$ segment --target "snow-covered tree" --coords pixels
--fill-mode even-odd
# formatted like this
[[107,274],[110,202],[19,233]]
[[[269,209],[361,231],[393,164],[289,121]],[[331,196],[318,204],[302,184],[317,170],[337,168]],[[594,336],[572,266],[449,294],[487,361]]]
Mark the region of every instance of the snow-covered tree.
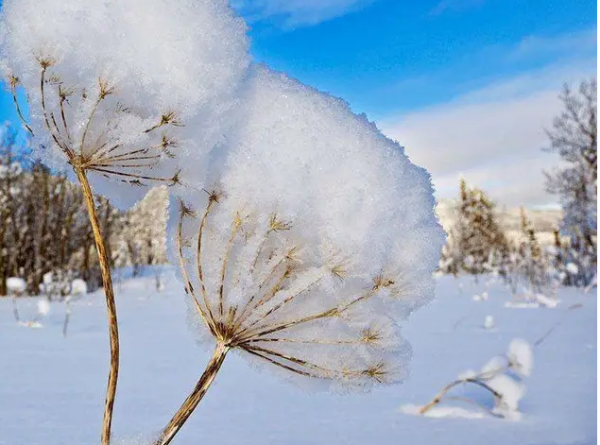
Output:
[[564,214],[561,231],[569,237],[568,258],[567,262],[573,264],[573,272],[570,276],[568,284],[587,286],[595,276],[597,261],[597,88],[596,79],[582,81],[576,92],[566,85],[560,98],[563,104],[563,110],[553,123],[552,129],[547,132],[551,145],[547,150],[559,155],[563,165],[551,172],[546,173],[548,191],[559,196]]
[[130,210],[121,216],[121,227],[116,242],[117,246],[115,253],[117,264],[123,266],[128,265],[133,266],[135,276],[144,265],[157,265],[166,263],[166,235],[168,196],[168,190],[164,187],[158,187],[150,190],[147,195]]
[[0,296],[7,294],[7,279],[15,270],[11,271],[11,257],[14,253],[14,241],[11,233],[15,226],[15,205],[20,199],[19,195],[22,193],[22,185],[18,182],[22,172],[22,167],[19,161],[16,144],[16,132],[12,131],[10,127],[6,125],[0,129]]
[[528,217],[524,208],[521,206],[521,228],[523,239],[519,246],[518,255],[522,266],[520,272],[535,292],[542,292],[542,288],[547,282],[547,263],[544,257],[543,252],[536,235],[535,229],[531,221]]
[[450,233],[447,246],[445,247],[440,267],[444,272],[456,274],[460,271],[476,275],[488,272],[501,261],[504,256],[508,254],[509,246],[507,239],[497,220],[495,205],[482,190],[468,186],[465,180],[461,178],[460,187],[460,197],[456,211],[457,216],[455,224]]
[[[49,272],[60,273],[71,273],[89,278],[93,288],[97,287],[97,261],[89,256],[85,263],[84,246],[92,247],[93,237],[83,204],[83,199],[80,190],[60,175],[52,175],[48,169],[37,163],[32,163],[28,156],[27,141],[21,141],[14,129],[6,125],[2,130],[0,153],[0,295],[6,295],[5,282],[7,276],[22,276],[26,281],[28,294],[37,294],[44,275]],[[100,218],[103,228],[107,210],[111,215],[115,211],[103,203]]]

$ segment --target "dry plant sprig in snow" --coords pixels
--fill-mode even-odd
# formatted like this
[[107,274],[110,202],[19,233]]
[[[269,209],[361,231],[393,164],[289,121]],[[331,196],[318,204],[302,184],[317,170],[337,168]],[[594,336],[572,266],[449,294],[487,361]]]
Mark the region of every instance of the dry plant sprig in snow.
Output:
[[[571,312],[583,307],[579,304],[575,304],[566,309],[560,318],[536,341],[531,346],[526,340],[516,339],[512,341],[506,354],[502,356],[495,357],[488,362],[479,373],[472,371],[466,372],[456,380],[447,385],[428,403],[419,409],[419,414],[425,414],[433,408],[444,401],[457,400],[476,404],[493,416],[508,418],[518,418],[518,403],[524,393],[525,387],[505,373],[511,371],[523,378],[531,375],[533,364],[533,352],[535,348],[540,346],[564,321]],[[491,410],[479,404],[474,400],[466,397],[452,397],[448,394],[455,388],[464,385],[477,385],[494,396],[494,408]]]
[[[524,385],[507,374],[508,370],[522,377],[530,376],[533,364],[533,351],[531,345],[524,340],[516,339],[511,342],[508,351],[505,355],[492,358],[479,372],[469,371],[460,376],[457,380],[445,386],[430,402],[419,409],[419,414],[425,414],[433,408],[445,400],[457,400],[475,404],[493,416],[513,419],[519,417],[518,404],[525,391]],[[494,397],[494,409],[489,409],[473,399],[466,397],[452,397],[448,394],[455,388],[464,385],[474,385],[484,389]]]

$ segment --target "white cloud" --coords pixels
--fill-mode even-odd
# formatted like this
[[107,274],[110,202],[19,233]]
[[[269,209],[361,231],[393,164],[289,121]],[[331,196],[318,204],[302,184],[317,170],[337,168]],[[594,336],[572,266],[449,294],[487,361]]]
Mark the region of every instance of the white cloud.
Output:
[[487,190],[493,198],[503,205],[543,206],[554,203],[556,199],[545,192],[543,170],[549,169],[558,164],[559,159],[541,150],[548,144],[544,129],[549,127],[562,106],[557,98],[563,81],[574,81],[596,74],[589,63],[581,66],[563,67],[550,67],[507,80],[464,95],[450,102],[398,116],[392,116],[379,123],[384,132],[404,145],[413,161],[427,168],[431,173],[440,199],[457,197],[459,180],[462,175],[470,182]]
[[589,55],[596,53],[597,43],[597,28],[593,28],[554,36],[529,36],[525,38],[507,54],[507,61],[512,61],[514,62],[532,58],[563,56]]
[[291,28],[303,26],[311,26],[346,14],[360,9],[376,1],[377,0],[232,0],[232,6],[252,21],[263,20],[265,19],[274,21],[285,28]]

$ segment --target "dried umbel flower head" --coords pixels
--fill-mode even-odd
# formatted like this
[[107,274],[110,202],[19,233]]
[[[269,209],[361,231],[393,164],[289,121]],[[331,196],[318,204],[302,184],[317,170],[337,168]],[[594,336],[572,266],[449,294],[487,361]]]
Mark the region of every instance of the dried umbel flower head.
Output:
[[[55,168],[64,168],[67,161],[74,167],[90,172],[93,186],[121,207],[127,207],[148,190],[140,186],[178,183],[177,162],[171,158],[184,155],[189,148],[187,126],[197,126],[203,129],[203,136],[194,140],[193,155],[201,157],[222,138],[225,112],[234,102],[237,87],[248,66],[246,30],[244,22],[235,16],[225,0],[111,0],[99,2],[84,2],[77,0],[5,0],[0,21],[0,69],[12,89],[19,113],[24,117],[15,95],[21,85],[27,94],[31,121],[24,124],[36,137],[37,153],[45,163]],[[121,181],[134,185],[126,193],[120,185]],[[103,181],[104,176],[115,181]]]
[[314,378],[332,383],[363,387],[379,383],[394,383],[403,377],[409,349],[399,336],[395,320],[389,316],[387,309],[394,300],[410,296],[409,283],[400,275],[384,269],[377,276],[367,277],[346,257],[324,246],[318,252],[304,242],[302,230],[295,229],[293,222],[284,219],[275,213],[264,213],[258,210],[233,210],[227,199],[217,192],[210,192],[205,208],[193,210],[181,203],[176,239],[182,275],[192,303],[191,318],[205,340],[208,336],[226,348],[239,350],[249,358],[257,358],[291,375]]
[[196,188],[205,187],[203,192],[188,194],[172,205],[170,224],[173,257],[178,259],[191,307],[191,319],[200,334],[200,342],[217,345],[212,359],[196,387],[164,431],[161,444],[168,443],[205,394],[228,353],[234,349],[248,359],[303,382],[322,382],[335,387],[367,389],[373,385],[397,382],[405,376],[411,350],[398,333],[398,323],[411,312],[429,301],[433,294],[433,278],[445,236],[436,219],[429,174],[409,161],[402,148],[382,135],[372,123],[351,113],[347,104],[262,67],[255,67],[244,88],[235,131],[228,135],[225,159],[218,159],[212,170],[217,187],[208,187],[201,177]]

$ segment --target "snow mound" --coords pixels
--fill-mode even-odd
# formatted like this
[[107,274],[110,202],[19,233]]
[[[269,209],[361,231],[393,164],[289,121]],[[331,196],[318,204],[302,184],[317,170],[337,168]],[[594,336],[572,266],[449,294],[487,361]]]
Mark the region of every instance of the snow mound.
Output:
[[521,375],[526,377],[530,376],[533,368],[533,350],[531,345],[527,341],[520,339],[514,339],[510,344],[507,356],[512,368]]
[[490,315],[489,315],[485,317],[484,324],[484,328],[489,330],[495,328],[495,324],[494,317]]
[[39,315],[44,316],[46,316],[50,311],[50,303],[45,299],[40,299],[37,304],[37,308]]
[[482,301],[487,301],[489,298],[488,292],[486,291],[482,292],[482,293],[474,295],[472,299],[475,301],[479,302]]
[[24,279],[16,277],[9,277],[6,281],[6,286],[9,293],[15,295],[19,295],[25,293],[26,289],[26,283]]
[[494,413],[511,420],[519,420],[521,417],[521,413],[519,413],[519,403],[525,393],[525,387],[524,385],[505,374],[499,374],[486,381],[486,384],[499,395],[499,399],[496,400],[496,405],[493,411]]

